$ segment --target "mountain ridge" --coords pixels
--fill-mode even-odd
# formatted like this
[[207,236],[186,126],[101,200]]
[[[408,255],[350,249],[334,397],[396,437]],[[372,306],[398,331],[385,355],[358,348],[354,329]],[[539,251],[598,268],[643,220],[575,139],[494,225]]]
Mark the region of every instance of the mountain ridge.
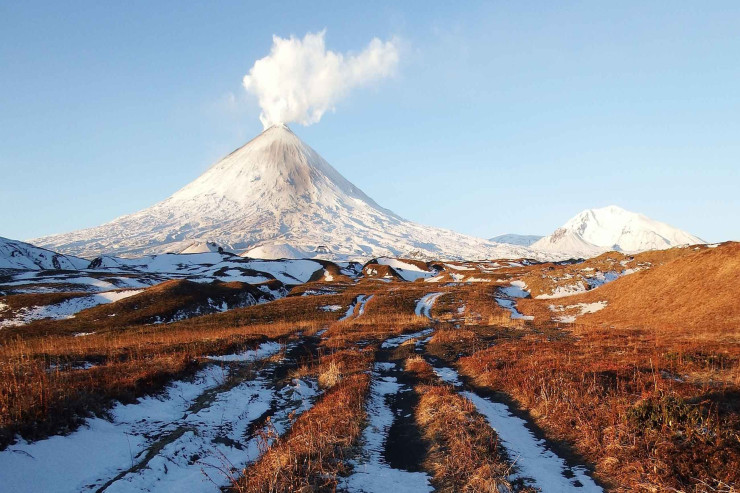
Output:
[[85,259],[59,253],[17,240],[0,237],[0,269],[48,270],[46,269],[63,270],[78,270],[87,268],[90,262]]

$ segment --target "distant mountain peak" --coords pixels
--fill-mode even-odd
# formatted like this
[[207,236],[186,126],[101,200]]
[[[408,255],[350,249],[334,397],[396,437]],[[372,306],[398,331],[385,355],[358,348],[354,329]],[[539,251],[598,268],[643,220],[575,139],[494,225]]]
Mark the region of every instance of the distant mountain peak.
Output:
[[493,237],[489,239],[489,241],[506,244],[528,247],[543,237],[540,235],[531,235],[513,234],[504,234]]
[[567,221],[562,227],[557,229],[551,234],[532,244],[531,248],[541,251],[588,257],[610,250],[614,250],[631,253],[649,250],[662,249],[688,244],[705,243],[701,238],[650,218],[643,214],[632,212],[615,205],[584,210]]

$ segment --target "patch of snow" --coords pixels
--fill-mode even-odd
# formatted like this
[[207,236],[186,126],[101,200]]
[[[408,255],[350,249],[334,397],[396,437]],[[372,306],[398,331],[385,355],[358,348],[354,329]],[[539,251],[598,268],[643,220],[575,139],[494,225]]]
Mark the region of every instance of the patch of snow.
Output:
[[232,362],[247,362],[259,360],[272,356],[280,352],[282,345],[277,342],[272,341],[261,344],[257,349],[249,350],[236,354],[212,356],[208,356],[208,359],[213,361]]
[[[250,424],[276,403],[278,409],[271,420],[278,434],[284,433],[290,422],[290,413],[308,410],[317,394],[317,386],[312,382],[297,380],[279,390],[273,389],[265,376],[270,372],[266,369],[253,380],[241,382],[233,387],[217,391],[230,370],[214,364],[200,371],[192,381],[175,381],[161,396],[141,398],[136,404],[117,405],[111,410],[112,421],[99,418],[88,419],[84,427],[66,436],[57,436],[31,443],[21,440],[0,453],[0,474],[5,489],[18,492],[35,491],[74,492],[97,489],[108,483],[107,491],[180,491],[217,493],[230,482],[223,471],[234,473],[259,456],[259,438],[254,436],[245,442],[245,435]],[[204,404],[197,399],[215,390],[213,397]],[[45,474],[38,474],[39,468],[44,470]],[[158,442],[164,446],[157,450]]]
[[320,310],[334,312],[341,310],[342,306],[340,305],[326,305],[318,307]]
[[445,293],[442,292],[435,293],[431,293],[424,296],[418,301],[415,310],[415,315],[420,316],[425,316],[431,320],[431,310],[434,304],[439,297]]
[[75,314],[81,311],[101,304],[105,304],[113,302],[138,294],[142,290],[127,290],[125,291],[115,291],[105,292],[87,296],[72,298],[56,304],[23,308],[20,309],[13,318],[0,321],[0,328],[25,325],[33,321],[48,318],[55,320],[73,318]]
[[550,294],[541,294],[535,297],[537,299],[551,299],[565,297],[574,295],[582,293],[588,291],[584,283],[580,281],[574,284],[562,286],[557,286],[555,290]]
[[516,301],[514,300],[496,297],[495,300],[498,305],[504,308],[509,310],[511,313],[511,319],[534,320],[534,316],[530,316],[524,315],[517,310],[516,305]]
[[386,265],[392,267],[404,280],[412,282],[421,278],[427,278],[435,276],[438,272],[425,270],[412,263],[393,258],[380,257],[376,261],[382,265]]
[[439,282],[444,279],[444,275],[438,275],[440,276],[431,277],[424,280],[424,282]]
[[[154,439],[162,433],[171,431],[196,398],[205,391],[218,385],[224,377],[224,370],[213,366],[198,373],[194,381],[181,381],[173,383],[162,396],[141,398],[136,404],[118,404],[111,411],[112,421],[100,418],[87,419],[85,426],[66,436],[57,436],[31,443],[21,440],[0,453],[0,475],[3,479],[3,487],[9,491],[22,492],[42,491],[71,492],[93,489],[118,473],[127,470]],[[43,467],[44,474],[38,474],[39,467]]]
[[89,261],[77,257],[59,254],[52,251],[37,247],[31,244],[23,242],[0,237],[0,269],[13,269],[36,270],[53,269],[76,270],[83,269],[88,266]]
[[268,259],[302,259],[314,257],[315,252],[311,252],[306,249],[300,249],[286,243],[281,243],[268,243],[248,250],[241,254],[243,256],[251,258]]
[[613,281],[617,279],[621,275],[618,273],[613,271],[605,272],[598,272],[593,276],[586,278],[586,282],[588,283],[590,289],[596,288]]
[[465,282],[473,282],[490,283],[491,281],[490,279],[471,277],[470,277],[466,279]]
[[365,307],[367,303],[368,302],[372,299],[374,295],[369,295],[371,296],[364,296],[358,297],[358,300],[359,304],[357,317],[359,317],[363,315],[365,311]]
[[558,305],[560,306],[550,305],[549,307],[552,312],[560,312],[578,310],[577,314],[564,315],[554,318],[555,321],[565,323],[571,323],[575,322],[577,317],[585,314],[598,312],[607,306],[607,301],[598,301],[600,302],[586,303],[580,303],[566,306]]
[[424,330],[412,333],[402,335],[386,339],[382,344],[380,348],[387,349],[397,347],[402,344],[410,340],[415,339],[419,339],[428,335],[432,333],[434,329],[424,329]]
[[504,286],[498,288],[504,295],[513,298],[526,298],[530,296],[530,293],[526,289],[526,285],[523,281],[515,280],[510,283],[510,286]]
[[339,321],[347,320],[353,316],[356,308],[359,304],[360,308],[357,316],[361,316],[364,312],[364,308],[365,304],[372,296],[364,295],[358,295],[349,306],[344,316],[339,319]]

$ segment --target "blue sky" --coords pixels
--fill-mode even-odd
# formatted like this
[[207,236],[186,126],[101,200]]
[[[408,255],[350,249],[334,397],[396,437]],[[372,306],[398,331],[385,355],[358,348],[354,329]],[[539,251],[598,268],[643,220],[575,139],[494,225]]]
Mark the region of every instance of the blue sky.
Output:
[[644,213],[712,241],[740,238],[740,29],[740,5],[736,2],[581,2],[503,2],[465,3],[464,10],[450,3],[402,2],[329,3],[297,2],[1,2],[0,14],[0,236],[23,239],[93,226],[153,204],[190,182],[218,159],[262,131],[256,100],[245,93],[240,82],[255,60],[269,54],[273,34],[299,36],[325,29],[327,48],[339,51],[361,51],[373,37],[400,39],[401,55],[396,76],[370,87],[356,89],[317,124],[292,129],[350,180],[384,206],[409,219],[483,237],[509,232],[546,234],[583,209],[613,204]]

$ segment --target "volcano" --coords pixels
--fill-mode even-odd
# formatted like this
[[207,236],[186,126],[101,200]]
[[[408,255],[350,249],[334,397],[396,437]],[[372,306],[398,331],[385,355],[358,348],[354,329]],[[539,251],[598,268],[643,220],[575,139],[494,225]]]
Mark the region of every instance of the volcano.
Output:
[[257,137],[216,163],[198,178],[161,202],[139,212],[121,217],[100,226],[69,233],[37,238],[33,243],[59,252],[91,258],[105,253],[128,257],[159,253],[200,251],[206,246],[255,257],[291,258],[320,256],[334,258],[354,258],[386,256],[463,259],[531,257],[531,251],[525,248],[497,243],[411,222],[382,207],[345,178],[316,152],[303,142],[286,125],[280,124],[268,128]]
[[640,214],[613,205],[601,208],[585,210],[573,217],[554,232],[532,244],[530,248],[545,252],[558,253],[570,256],[592,257],[611,250],[627,253],[635,253],[650,250],[660,250],[678,246],[705,243],[701,238]]

